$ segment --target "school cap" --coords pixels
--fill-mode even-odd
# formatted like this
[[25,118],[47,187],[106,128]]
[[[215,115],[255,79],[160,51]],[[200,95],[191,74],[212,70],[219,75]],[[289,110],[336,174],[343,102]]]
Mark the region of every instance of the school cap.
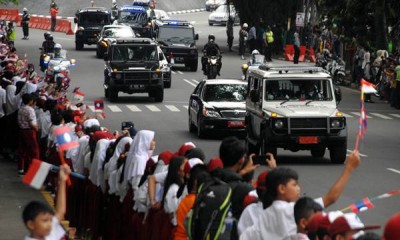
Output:
[[381,240],[396,240],[400,239],[400,212],[392,216],[388,221],[385,226],[383,239]]
[[210,160],[208,165],[207,168],[208,172],[211,172],[219,168],[223,168],[223,164],[222,160],[218,157],[214,158]]
[[163,161],[165,165],[169,165],[170,162],[173,156],[173,153],[169,151],[164,151],[160,153],[158,157],[159,160]]
[[91,127],[97,125],[95,126],[100,126],[100,124],[98,120],[93,118],[91,119],[87,119],[83,124],[84,129],[91,128]]
[[189,174],[191,169],[198,164],[204,164],[203,161],[198,158],[191,158],[193,159],[189,159],[185,164],[184,168],[184,172],[187,174]]
[[381,228],[380,227],[379,225],[375,225],[365,226],[361,221],[358,216],[354,213],[347,213],[333,221],[330,226],[328,230],[330,236],[332,237],[338,234],[344,233],[350,231],[354,231],[369,230]]
[[332,222],[337,218],[344,215],[341,211],[334,211],[332,212],[325,213],[323,212],[319,212],[314,215],[310,220],[307,225],[307,229],[308,233],[315,232],[316,232],[321,229],[325,229],[327,232]]
[[262,190],[266,190],[267,187],[266,182],[266,178],[268,174],[268,173],[269,172],[265,171],[261,173],[260,173],[257,179],[256,188]]
[[187,150],[191,149],[196,147],[194,143],[190,142],[187,142],[182,145],[181,146],[178,151],[179,152],[177,152],[179,156],[185,156]]

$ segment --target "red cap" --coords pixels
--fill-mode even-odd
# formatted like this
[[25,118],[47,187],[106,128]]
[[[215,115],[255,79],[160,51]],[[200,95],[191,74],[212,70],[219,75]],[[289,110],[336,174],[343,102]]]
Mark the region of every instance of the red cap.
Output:
[[247,194],[243,200],[243,208],[245,208],[249,205],[253,203],[256,203],[258,200],[258,198],[254,196],[248,195]]
[[307,229],[308,233],[315,232],[316,232],[320,229],[323,229],[328,230],[331,224],[328,215],[321,212],[319,212],[312,216],[312,217],[308,223],[307,225]]
[[169,151],[164,151],[160,153],[158,157],[158,159],[163,161],[165,165],[169,165],[170,162],[173,156],[173,153]]
[[185,156],[186,151],[195,147],[197,146],[193,145],[195,144],[191,142],[187,142],[185,143],[179,148],[178,153],[179,156]]
[[398,213],[397,213],[390,218],[386,224],[384,231],[384,233],[383,240],[399,240],[400,238],[400,212]]
[[381,227],[377,225],[365,226],[358,217],[355,213],[348,213],[338,218],[334,221],[333,221],[329,228],[329,235],[332,237],[336,236],[334,235],[345,233],[349,231],[357,231],[366,230],[377,229]]
[[94,132],[94,133],[92,137],[94,141],[97,141],[103,139],[114,139],[115,137],[112,133],[105,131],[98,131]]
[[260,173],[257,179],[256,188],[262,190],[266,190],[267,188],[266,182],[266,178],[268,174],[268,173],[269,172],[265,171],[261,173]]
[[210,172],[214,171],[214,170],[219,168],[223,168],[223,164],[222,160],[218,157],[214,158],[210,160],[208,165],[207,168],[208,172]]
[[204,164],[203,161],[198,158],[191,158],[193,159],[189,159],[185,164],[184,168],[184,172],[187,174],[189,174],[192,168],[198,164]]

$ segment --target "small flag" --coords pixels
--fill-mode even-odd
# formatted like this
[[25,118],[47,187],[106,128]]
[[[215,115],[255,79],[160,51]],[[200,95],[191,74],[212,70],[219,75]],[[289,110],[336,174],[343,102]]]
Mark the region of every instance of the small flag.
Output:
[[74,92],[75,96],[74,94],[74,99],[78,101],[83,101],[85,96],[85,93],[82,92],[78,90]]
[[71,129],[67,126],[63,126],[65,127],[62,127],[54,129],[54,136],[56,137],[56,141],[58,145],[59,151],[62,151],[71,149],[79,146],[79,145],[78,141],[73,141],[72,138]]
[[377,92],[375,88],[377,87],[373,84],[363,79],[361,79],[361,90],[362,92],[367,94],[371,93],[375,93]]
[[72,92],[73,93],[74,93],[80,89],[80,87],[75,87]]
[[104,112],[100,112],[102,113],[96,114],[97,118],[99,118],[103,120],[106,119],[106,114]]
[[104,101],[101,99],[96,99],[95,101],[94,99],[94,104],[95,112],[100,112],[104,110]]
[[23,176],[22,182],[34,188],[39,190],[42,186],[50,170],[52,165],[45,162],[43,162],[37,159],[33,159],[31,164],[27,172],[24,177]]
[[354,214],[355,213],[361,212],[369,209],[372,209],[374,206],[368,197],[365,198],[358,202],[350,205],[351,210]]

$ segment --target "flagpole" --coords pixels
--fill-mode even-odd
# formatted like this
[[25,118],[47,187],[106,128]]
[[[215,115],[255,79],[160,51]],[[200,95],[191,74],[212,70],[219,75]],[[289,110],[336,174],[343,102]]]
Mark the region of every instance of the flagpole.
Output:
[[[60,150],[59,152],[58,150],[60,159],[62,165],[66,164],[66,162],[64,156],[64,152]],[[71,185],[71,181],[68,175],[67,178],[67,183],[69,187]]]

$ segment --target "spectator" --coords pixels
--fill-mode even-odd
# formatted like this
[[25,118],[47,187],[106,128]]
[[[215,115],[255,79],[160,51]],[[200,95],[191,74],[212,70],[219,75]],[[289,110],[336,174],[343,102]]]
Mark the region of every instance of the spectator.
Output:
[[232,17],[229,17],[227,23],[226,27],[227,27],[226,31],[227,35],[227,41],[228,47],[230,52],[232,52],[233,39],[234,39],[233,30],[234,21]]
[[30,14],[28,12],[27,8],[23,8],[23,11],[21,23],[23,30],[23,40],[28,40],[29,38],[29,28]]
[[52,4],[50,9],[51,21],[51,26],[50,31],[54,32],[55,31],[56,21],[58,20],[56,20],[58,12],[58,8],[56,4]]
[[395,214],[387,221],[387,222],[385,226],[383,239],[386,240],[395,240],[400,239],[400,212]]
[[266,45],[265,55],[266,61],[272,62],[271,54],[272,56],[272,49],[274,41],[274,35],[272,31],[270,26],[268,26],[266,31],[265,34],[265,47]]
[[256,31],[256,26],[253,24],[248,33],[248,44],[250,53],[252,53],[253,50],[256,49],[256,42],[257,44],[256,40],[257,36]]
[[296,27],[294,34],[294,60],[293,58],[294,64],[298,64],[298,62],[300,51],[300,39],[298,31],[298,30]]
[[339,217],[332,222],[329,228],[329,234],[332,240],[347,240],[356,238],[363,234],[363,233],[359,231],[365,230],[370,230],[379,228],[381,227],[376,225],[372,226],[364,226],[364,224],[363,224],[355,213],[348,213],[343,216]]
[[10,45],[10,47],[13,47],[14,46],[14,42],[16,38],[16,34],[15,29],[13,25],[13,22],[10,21],[7,26],[6,31],[7,37],[9,41]]
[[245,22],[242,26],[242,27],[239,32],[239,55],[241,55],[241,59],[243,60],[245,59],[244,57],[246,45],[247,40],[248,36],[247,27],[248,29],[248,24],[246,23]]
[[320,204],[316,203],[312,198],[308,197],[303,197],[298,200],[294,206],[294,216],[295,222],[297,226],[297,234],[291,236],[291,239],[296,240],[308,240],[307,231],[307,227],[308,223],[313,216],[318,212],[322,212],[322,208]]

